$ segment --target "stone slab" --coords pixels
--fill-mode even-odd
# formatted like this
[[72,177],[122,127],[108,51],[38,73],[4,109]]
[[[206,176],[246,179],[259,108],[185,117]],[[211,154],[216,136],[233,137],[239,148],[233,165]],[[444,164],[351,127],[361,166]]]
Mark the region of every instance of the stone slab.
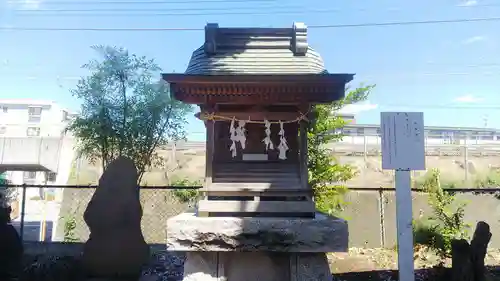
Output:
[[315,219],[299,218],[266,218],[248,217],[244,218],[232,217],[198,217],[192,213],[184,213],[167,220],[167,251],[213,251],[217,252],[234,251],[252,251],[256,252],[267,251],[271,252],[308,253],[343,252],[348,251],[348,225],[346,221],[338,218],[318,214]]
[[183,281],[293,281],[331,281],[332,277],[325,253],[290,253],[256,252],[188,252],[184,267],[184,276]]

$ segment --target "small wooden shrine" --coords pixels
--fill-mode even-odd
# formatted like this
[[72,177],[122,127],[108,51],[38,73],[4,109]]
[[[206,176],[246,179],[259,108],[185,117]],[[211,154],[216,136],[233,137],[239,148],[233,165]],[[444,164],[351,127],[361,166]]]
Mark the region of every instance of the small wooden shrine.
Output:
[[205,29],[205,44],[195,51],[184,74],[163,74],[163,79],[169,83],[173,97],[186,103],[198,105],[200,109],[198,116],[206,124],[206,176],[203,191],[205,195],[200,201],[198,207],[198,216],[287,217],[314,217],[315,209],[311,190],[308,185],[307,156],[307,128],[313,117],[310,113],[312,104],[329,103],[344,97],[346,83],[352,80],[353,74],[330,74],[325,70],[321,56],[308,46],[306,25],[295,23],[292,28],[219,28],[217,24],[208,24]]

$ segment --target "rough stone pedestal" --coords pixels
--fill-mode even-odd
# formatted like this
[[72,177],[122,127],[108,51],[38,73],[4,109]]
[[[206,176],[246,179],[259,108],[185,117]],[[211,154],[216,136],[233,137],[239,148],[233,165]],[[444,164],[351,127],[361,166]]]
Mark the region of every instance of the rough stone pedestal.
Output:
[[172,218],[167,221],[167,250],[172,251],[181,251],[188,252],[184,270],[184,281],[318,281],[330,281],[332,278],[325,253],[330,252],[346,252],[348,247],[348,228],[347,221],[318,214],[315,219],[288,218],[247,218],[225,217],[221,218],[203,217],[197,217],[191,213],[185,213]]

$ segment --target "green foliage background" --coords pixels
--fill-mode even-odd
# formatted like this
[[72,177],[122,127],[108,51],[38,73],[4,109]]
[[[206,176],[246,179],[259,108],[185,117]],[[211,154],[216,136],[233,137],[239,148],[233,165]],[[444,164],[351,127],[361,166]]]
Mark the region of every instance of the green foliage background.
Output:
[[328,148],[327,144],[341,140],[342,136],[341,129],[347,124],[337,112],[344,106],[366,100],[369,94],[375,85],[368,86],[362,86],[350,91],[348,91],[344,99],[330,104],[315,105],[311,113],[311,122],[308,133],[308,161],[309,183],[313,190],[317,209],[321,212],[332,215],[338,215],[346,204],[343,198],[348,189],[344,184],[358,174],[354,167],[350,165],[340,164]]

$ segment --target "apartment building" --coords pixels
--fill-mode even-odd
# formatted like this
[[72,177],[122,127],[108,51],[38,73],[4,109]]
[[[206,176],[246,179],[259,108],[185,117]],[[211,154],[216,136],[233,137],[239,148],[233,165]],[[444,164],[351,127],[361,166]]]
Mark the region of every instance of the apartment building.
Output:
[[[29,99],[0,99],[0,138],[25,138],[48,137],[62,137],[66,134],[65,129],[69,122],[76,114],[52,101]],[[29,171],[22,172],[18,171],[7,172],[7,178],[15,184],[40,184],[46,180],[50,183],[56,181],[57,173],[48,173]]]
[[[427,126],[424,129],[425,138],[427,144],[493,144],[500,144],[500,129],[488,128],[466,127]],[[345,134],[341,142],[351,144],[380,144],[381,140],[380,124],[357,124],[354,114],[339,114],[343,119],[347,121],[347,125],[339,131]]]
[[[424,128],[425,139],[427,144],[479,144],[491,144],[500,145],[500,129],[488,128],[460,127],[428,126]],[[380,139],[381,134],[379,125],[373,124],[349,124],[340,130],[345,136],[342,140],[343,143],[361,144],[365,143],[372,144],[380,144],[381,140]]]
[[64,132],[64,130],[68,123],[75,114],[54,102],[50,101],[27,99],[22,99],[18,100],[12,99],[0,99],[0,137],[35,137],[52,136],[50,137],[61,136]]

